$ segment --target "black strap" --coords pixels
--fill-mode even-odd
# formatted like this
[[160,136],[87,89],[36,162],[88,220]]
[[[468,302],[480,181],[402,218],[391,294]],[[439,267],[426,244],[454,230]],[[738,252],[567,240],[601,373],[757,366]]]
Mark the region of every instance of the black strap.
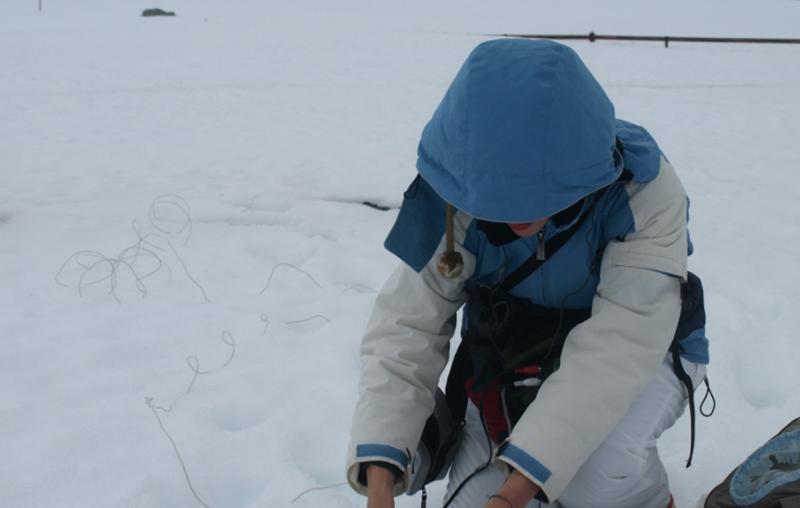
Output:
[[[450,372],[447,379],[445,392],[448,406],[454,421],[463,423],[468,399],[464,384],[473,374],[473,368],[472,361],[468,347],[463,341],[459,346],[453,360]],[[548,258],[542,260],[533,255],[499,284],[500,289],[507,291],[512,288],[536,271],[545,261],[551,257],[570,240],[592,213],[594,206],[609,187],[605,187],[595,194],[593,202],[572,227],[555,235],[548,241],[547,246],[549,254]]]
[[468,397],[466,391],[465,383],[473,374],[473,367],[469,349],[463,341],[462,341],[457,350],[452,363],[450,371],[447,378],[445,392],[448,408],[454,421],[463,425],[466,411]]
[[[690,416],[690,451],[686,466],[687,468],[691,466],[696,438],[696,413],[694,397],[694,387],[691,379],[683,367],[681,360],[682,348],[680,342],[690,335],[693,331],[703,329],[706,323],[706,316],[704,306],[704,294],[701,280],[693,273],[689,272],[686,281],[681,286],[681,311],[678,325],[670,349],[673,362],[673,370],[676,376],[685,387],[687,391]],[[700,406],[700,411],[703,416],[711,416],[713,409],[709,412],[703,410],[706,400],[710,395],[715,407],[716,403],[706,377],[707,394]]]
[[691,466],[695,444],[695,424],[696,418],[694,398],[694,387],[690,377],[686,372],[681,361],[679,344],[676,340],[670,349],[672,354],[673,368],[675,374],[687,390],[690,413],[690,425],[691,429],[690,444],[690,453],[686,465],[686,469]]
[[570,240],[592,213],[594,206],[599,200],[609,187],[607,186],[596,193],[593,200],[588,209],[576,222],[572,227],[555,235],[547,241],[547,249],[548,257],[540,260],[535,254],[530,257],[499,284],[499,288],[504,291],[508,291],[520,283],[542,266],[542,265]]
[[[701,402],[700,407],[700,414],[707,418],[712,416],[716,409],[716,399],[710,387],[709,379],[706,376],[703,381],[706,387],[706,393]],[[712,407],[710,411],[704,410],[705,405],[710,396],[712,403]]]
[[[596,204],[608,189],[610,184],[593,194],[591,204],[571,227],[555,235],[547,241],[548,258],[540,259],[534,254],[502,281],[498,286],[502,290],[507,291],[514,287],[532,274],[561,249],[576,233],[591,215]],[[445,390],[448,406],[455,421],[463,423],[467,404],[467,396],[464,383],[473,373],[472,360],[465,343],[461,342],[452,363]],[[629,181],[631,177],[629,172],[623,171],[618,181]]]

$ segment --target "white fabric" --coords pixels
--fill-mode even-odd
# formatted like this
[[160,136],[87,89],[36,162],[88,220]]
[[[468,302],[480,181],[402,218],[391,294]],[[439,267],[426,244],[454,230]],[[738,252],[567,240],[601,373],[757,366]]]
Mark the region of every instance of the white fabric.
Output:
[[[673,425],[687,404],[686,391],[674,373],[670,359],[665,359],[656,375],[634,401],[624,418],[599,447],[579,469],[556,502],[546,504],[533,501],[526,508],[666,508],[670,496],[667,475],[657,453],[656,441],[664,431]],[[489,444],[475,405],[469,404],[463,441],[450,472],[446,500],[468,475],[491,459]],[[467,482],[451,504],[450,508],[472,508],[484,506],[488,496],[496,492],[504,482],[505,472],[490,464],[486,469]],[[705,376],[705,366],[681,360],[696,388]]]
[[418,274],[406,264],[400,265],[386,283],[377,297],[361,346],[362,370],[359,385],[359,400],[355,409],[347,462],[347,480],[355,491],[366,495],[366,486],[358,481],[360,463],[375,460],[391,463],[404,472],[395,485],[394,493],[398,496],[407,490],[411,477],[410,463],[403,464],[387,456],[357,456],[357,446],[367,444],[387,445],[401,452],[411,454],[416,450],[426,420],[434,409],[434,394],[442,371],[447,363],[450,339],[454,332],[456,322],[455,315],[464,302],[463,282],[474,273],[476,257],[461,247],[471,218],[459,212],[455,217],[455,240],[464,262],[464,270],[457,279],[446,279],[437,272],[436,261],[445,248],[444,238],[426,267]]
[[688,204],[684,188],[675,170],[666,159],[662,157],[659,173],[655,180],[645,183],[630,182],[625,186],[629,197],[628,203],[634,218],[635,230],[625,237],[624,242],[612,242],[613,250],[607,250],[608,261],[611,265],[646,269],[674,275],[685,281],[688,273],[687,262],[688,235],[686,225]]

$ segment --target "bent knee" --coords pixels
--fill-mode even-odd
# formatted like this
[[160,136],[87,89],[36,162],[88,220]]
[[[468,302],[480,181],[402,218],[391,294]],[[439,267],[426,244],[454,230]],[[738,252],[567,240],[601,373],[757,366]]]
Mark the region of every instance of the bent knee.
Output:
[[669,496],[667,476],[654,448],[650,450],[634,451],[628,448],[613,449],[606,447],[598,450],[579,470],[559,500],[564,508],[583,508],[589,506],[596,508],[621,508],[625,507],[638,508],[649,505],[651,500]]

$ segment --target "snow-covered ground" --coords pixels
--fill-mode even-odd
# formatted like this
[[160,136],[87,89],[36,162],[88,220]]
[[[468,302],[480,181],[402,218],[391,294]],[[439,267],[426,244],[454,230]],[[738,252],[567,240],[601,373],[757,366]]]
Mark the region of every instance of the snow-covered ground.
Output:
[[[541,32],[800,37],[800,2],[793,0],[560,1],[407,1],[388,4],[363,0],[245,1],[167,0],[159,6],[177,12],[177,18],[144,19],[137,16],[151,2],[112,0],[44,0],[41,14],[34,0],[4,1],[0,34],[0,505],[12,507],[287,507],[302,490],[342,482],[344,455],[359,368],[358,343],[375,293],[397,261],[381,247],[396,214],[360,205],[366,200],[396,208],[413,174],[418,135],[464,57],[488,33]],[[699,421],[695,465],[685,471],[689,426],[685,418],[664,436],[661,447],[679,507],[691,507],[751,450],[800,413],[800,268],[800,183],[800,46],[587,43],[572,44],[608,91],[621,117],[648,126],[677,168],[693,200],[692,234],[697,249],[690,266],[705,280],[713,363],[708,371],[719,402],[715,417]],[[310,492],[291,506],[364,506],[363,500],[345,487]],[[418,498],[402,498],[399,507],[417,506]]]

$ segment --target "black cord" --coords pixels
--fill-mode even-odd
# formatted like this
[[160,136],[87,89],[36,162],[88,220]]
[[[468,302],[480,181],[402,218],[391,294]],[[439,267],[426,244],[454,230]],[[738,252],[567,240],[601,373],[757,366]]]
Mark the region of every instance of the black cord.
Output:
[[481,403],[478,409],[481,424],[487,439],[489,456],[487,462],[483,465],[479,467],[469,475],[461,482],[447,501],[443,504],[442,508],[447,508],[453,501],[466,484],[469,481],[478,474],[485,470],[492,464],[493,454],[493,448],[487,425],[484,419],[482,410],[483,404],[483,400],[481,397]]
[[690,453],[686,464],[686,468],[690,467],[692,463],[694,449],[695,445],[696,429],[695,419],[696,420],[694,397],[694,387],[691,378],[685,370],[682,363],[680,355],[680,345],[676,342],[671,348],[673,363],[673,370],[679,381],[683,383],[688,395],[688,401],[690,413]]
[[[716,398],[711,390],[709,382],[706,376],[703,381],[706,387],[706,393],[700,405],[700,414],[707,418],[710,417],[714,414],[716,407]],[[710,411],[704,410],[704,407],[709,397],[710,397],[713,405]]]
[[[585,289],[594,274],[593,266],[594,262],[594,255],[589,262],[589,270],[587,275],[578,288],[563,297],[559,306],[559,321],[556,330],[548,340],[549,344],[547,352],[541,361],[542,364],[549,359],[553,352],[555,344],[555,339],[563,326],[565,305],[567,299],[578,294]],[[596,197],[594,202],[590,204],[590,209],[586,215],[594,215],[589,222],[589,226],[585,234],[583,239],[586,244],[588,253],[592,251],[592,247],[589,236],[594,232],[596,224],[595,223],[597,212],[597,206],[601,198]],[[544,279],[544,272],[546,268],[546,263],[541,266],[542,282]]]

